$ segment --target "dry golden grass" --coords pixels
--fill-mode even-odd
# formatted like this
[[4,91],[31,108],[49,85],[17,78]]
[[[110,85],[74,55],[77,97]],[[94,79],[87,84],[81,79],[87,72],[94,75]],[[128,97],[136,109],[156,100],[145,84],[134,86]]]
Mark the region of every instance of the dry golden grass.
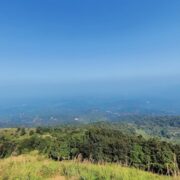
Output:
[[74,161],[70,161],[56,162],[39,155],[36,153],[32,153],[28,155],[22,155],[15,157],[10,157],[6,159],[0,160],[0,179],[5,180],[15,180],[13,179],[22,180],[42,180],[46,179],[57,180],[66,180],[64,179],[75,180],[81,179],[88,180],[145,180],[166,180],[174,179],[178,180],[180,178],[177,178],[162,176],[146,172],[133,168],[122,167],[116,164],[106,164],[104,165],[87,163],[79,163]]

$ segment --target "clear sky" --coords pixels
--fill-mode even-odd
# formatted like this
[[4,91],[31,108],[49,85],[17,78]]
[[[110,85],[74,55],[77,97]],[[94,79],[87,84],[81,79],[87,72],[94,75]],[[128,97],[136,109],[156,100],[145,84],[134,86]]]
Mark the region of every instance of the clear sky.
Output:
[[142,89],[146,95],[147,89],[152,88],[155,92],[156,88],[166,90],[176,91],[179,87],[180,81],[180,0],[174,0],[103,0],[5,0],[0,2],[0,90],[0,97],[4,96],[27,96],[44,94],[45,95],[60,94],[67,91],[71,94],[85,91],[89,92],[100,93],[108,91],[113,92],[129,93],[136,92],[142,93]]

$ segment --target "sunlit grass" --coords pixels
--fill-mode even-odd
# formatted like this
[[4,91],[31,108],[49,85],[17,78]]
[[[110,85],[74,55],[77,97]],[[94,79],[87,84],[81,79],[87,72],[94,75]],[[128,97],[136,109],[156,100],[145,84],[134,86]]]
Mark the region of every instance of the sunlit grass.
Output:
[[5,180],[12,180],[17,179],[24,180],[28,179],[32,180],[55,179],[71,179],[76,180],[74,179],[87,180],[126,180],[150,180],[157,179],[161,180],[172,179],[176,179],[172,177],[161,176],[146,172],[134,168],[122,167],[116,164],[108,164],[102,165],[96,164],[92,164],[88,162],[84,163],[80,163],[73,161],[69,161],[57,162],[46,158],[35,153],[32,153],[28,155],[21,155],[17,157],[11,157],[6,159],[0,160],[0,179]]

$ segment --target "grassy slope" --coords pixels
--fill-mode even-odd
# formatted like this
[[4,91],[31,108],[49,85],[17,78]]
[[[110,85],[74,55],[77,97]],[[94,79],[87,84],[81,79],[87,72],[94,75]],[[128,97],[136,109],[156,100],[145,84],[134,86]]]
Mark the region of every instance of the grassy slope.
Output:
[[56,162],[52,160],[47,159],[37,154],[33,154],[23,155],[16,157],[12,157],[5,159],[0,160],[0,179],[7,180],[16,179],[26,180],[32,179],[30,180],[49,179],[71,179],[75,180],[79,179],[96,180],[100,179],[101,180],[111,180],[109,179],[118,180],[150,180],[157,179],[161,180],[172,179],[179,179],[175,178],[160,176],[132,168],[121,167],[120,165],[115,164],[97,165],[89,163],[80,163],[72,161]]

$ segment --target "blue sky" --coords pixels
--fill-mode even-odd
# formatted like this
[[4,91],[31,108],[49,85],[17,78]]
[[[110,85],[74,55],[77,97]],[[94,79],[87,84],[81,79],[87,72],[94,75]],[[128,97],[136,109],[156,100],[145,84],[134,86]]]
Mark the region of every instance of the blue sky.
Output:
[[19,0],[7,0],[0,2],[0,80],[1,96],[20,96],[23,94],[29,95],[52,94],[58,94],[69,89],[70,94],[94,89],[94,93],[108,90],[114,92],[123,89],[122,93],[125,92],[146,92],[150,87],[155,91],[158,89],[166,89],[170,88],[175,90],[179,87],[180,71],[180,0],[150,0],[146,1],[142,0],[115,0],[111,1],[103,0],[33,0],[29,1]]

